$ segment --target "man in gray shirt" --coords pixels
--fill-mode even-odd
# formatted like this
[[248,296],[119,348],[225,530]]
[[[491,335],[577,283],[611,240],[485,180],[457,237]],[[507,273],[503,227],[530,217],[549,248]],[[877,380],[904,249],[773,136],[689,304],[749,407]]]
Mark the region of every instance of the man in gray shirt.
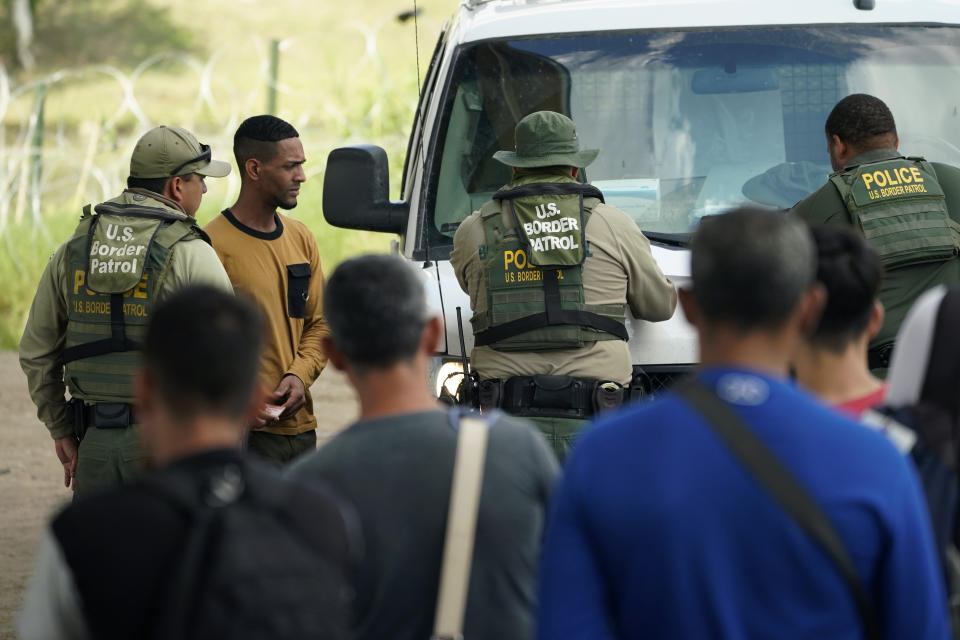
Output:
[[[317,452],[295,462],[289,473],[303,480],[319,480],[336,487],[359,511],[365,542],[365,559],[357,584],[356,611],[357,638],[424,639],[432,633],[457,436],[458,413],[441,407],[427,385],[427,366],[444,331],[441,318],[428,316],[422,278],[398,257],[370,254],[344,263],[329,277],[323,304],[330,331],[323,346],[331,364],[346,373],[360,398],[361,418]],[[465,638],[526,638],[532,636],[538,562],[548,497],[559,469],[542,436],[529,423],[504,416],[492,416],[478,517],[474,556],[464,623]]]

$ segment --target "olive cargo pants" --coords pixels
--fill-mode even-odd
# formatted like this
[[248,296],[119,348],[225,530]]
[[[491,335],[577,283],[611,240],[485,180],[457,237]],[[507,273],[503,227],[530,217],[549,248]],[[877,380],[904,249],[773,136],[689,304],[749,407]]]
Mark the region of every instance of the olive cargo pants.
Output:
[[316,430],[311,430],[295,435],[284,435],[274,434],[262,431],[250,431],[247,440],[247,447],[248,451],[278,466],[283,466],[300,455],[316,449]]
[[131,480],[143,472],[143,456],[141,452],[136,425],[128,428],[88,428],[80,445],[76,471],[74,496],[75,500]]
[[523,418],[534,423],[544,436],[556,456],[559,463],[563,464],[573,447],[574,442],[581,429],[589,421],[580,419],[535,417],[524,416]]

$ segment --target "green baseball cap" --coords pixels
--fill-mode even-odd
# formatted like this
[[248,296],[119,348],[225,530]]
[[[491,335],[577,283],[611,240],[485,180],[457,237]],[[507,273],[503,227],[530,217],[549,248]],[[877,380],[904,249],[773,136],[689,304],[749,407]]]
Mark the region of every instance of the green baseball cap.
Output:
[[149,131],[138,140],[131,157],[130,166],[130,176],[134,178],[150,179],[184,175],[192,173],[213,177],[226,177],[232,169],[228,162],[212,160],[210,146],[201,143],[186,129],[173,126],[159,126]]
[[573,121],[566,116],[552,111],[539,111],[526,116],[515,126],[515,151],[498,151],[492,156],[497,160],[511,167],[526,168],[557,166],[585,167],[594,161],[599,153],[598,149],[589,149],[581,150]]

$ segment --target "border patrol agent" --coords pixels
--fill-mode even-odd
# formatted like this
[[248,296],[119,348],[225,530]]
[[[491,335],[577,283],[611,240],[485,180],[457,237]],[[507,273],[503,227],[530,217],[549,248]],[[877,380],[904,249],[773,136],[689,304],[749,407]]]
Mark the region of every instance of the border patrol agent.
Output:
[[[147,132],[138,142],[131,157],[128,187],[117,197],[92,208],[88,204],[72,237],[57,249],[42,274],[20,344],[20,362],[39,416],[55,441],[55,450],[64,468],[64,486],[73,487],[76,498],[126,480],[139,471],[140,461],[132,402],[132,382],[139,365],[139,345],[156,302],[185,285],[205,283],[233,293],[228,276],[194,217],[206,189],[204,176],[225,177],[231,165],[212,159],[210,147],[199,143],[191,133],[183,128],[162,126]],[[70,390],[70,401],[64,399],[65,387]]]
[[880,256],[886,273],[878,296],[886,311],[885,323],[870,344],[869,366],[881,373],[888,367],[896,333],[908,310],[919,295],[934,286],[960,282],[960,224],[960,169],[940,163],[931,163],[920,157],[905,157],[898,152],[899,139],[892,113],[880,99],[866,94],[852,94],[837,103],[826,121],[827,148],[834,171],[827,184],[794,206],[791,212],[811,224],[824,223],[851,226],[860,231]]
[[658,322],[672,317],[677,301],[674,284],[664,276],[652,256],[649,242],[627,214],[607,204],[598,188],[578,182],[579,170],[596,159],[599,150],[580,150],[573,121],[557,112],[541,111],[526,116],[515,126],[516,151],[498,151],[493,157],[514,169],[511,181],[458,227],[450,259],[460,285],[470,295],[474,341],[472,363],[480,378],[479,399],[483,411],[498,407],[511,414],[528,417],[540,427],[561,461],[565,456],[577,431],[595,412],[621,404],[628,394],[633,372],[624,317],[628,304],[635,317]]

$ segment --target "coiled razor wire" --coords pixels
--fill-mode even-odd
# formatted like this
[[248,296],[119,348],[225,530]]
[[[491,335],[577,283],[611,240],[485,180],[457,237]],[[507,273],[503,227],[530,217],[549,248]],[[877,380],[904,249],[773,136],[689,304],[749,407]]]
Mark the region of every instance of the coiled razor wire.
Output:
[[[193,130],[196,116],[206,110],[219,116],[212,135],[205,131],[202,137],[213,142],[221,156],[228,156],[233,133],[243,116],[261,112],[260,97],[269,80],[268,48],[270,43],[254,35],[249,41],[259,58],[255,75],[232,83],[215,73],[218,64],[229,51],[225,44],[204,60],[188,54],[167,52],[152,55],[127,72],[110,65],[92,65],[63,69],[17,86],[0,61],[0,169],[0,232],[18,270],[22,270],[7,232],[11,225],[29,223],[39,237],[52,244],[42,213],[69,210],[71,214],[88,201],[101,201],[112,197],[120,189],[127,174],[129,157],[140,134],[155,124],[137,98],[137,86],[148,72],[162,65],[180,64],[190,71],[182,81],[196,84],[189,122],[176,122]],[[322,122],[324,127],[334,132],[333,141],[316,136],[303,139],[312,155],[308,176],[316,176],[324,170],[320,161],[333,142],[351,139],[372,124],[381,123],[389,108],[415,109],[417,95],[396,97],[402,87],[394,87],[379,53],[378,40],[387,19],[371,26],[354,20],[344,24],[344,31],[362,39],[361,53],[353,59],[347,77],[355,80],[362,72],[372,72],[375,90],[371,91],[333,83],[311,82],[310,87],[325,87],[309,93],[315,108],[284,116],[302,130],[312,122]],[[17,125],[10,122],[12,106],[41,92],[47,93],[93,77],[105,77],[117,86],[117,104],[103,119],[77,120],[77,126],[68,132],[63,123],[40,122],[41,99]],[[222,207],[229,206],[240,186],[235,172],[228,177]],[[403,150],[406,131],[388,132],[385,144]],[[280,95],[295,96],[306,93],[278,82],[273,86]],[[290,37],[280,42],[280,51],[295,50],[299,39]],[[361,108],[344,106],[347,95],[362,95]],[[301,64],[302,72],[312,74],[318,72],[314,64]],[[42,126],[44,143],[36,148],[37,128]],[[131,117],[136,125],[128,132]]]

